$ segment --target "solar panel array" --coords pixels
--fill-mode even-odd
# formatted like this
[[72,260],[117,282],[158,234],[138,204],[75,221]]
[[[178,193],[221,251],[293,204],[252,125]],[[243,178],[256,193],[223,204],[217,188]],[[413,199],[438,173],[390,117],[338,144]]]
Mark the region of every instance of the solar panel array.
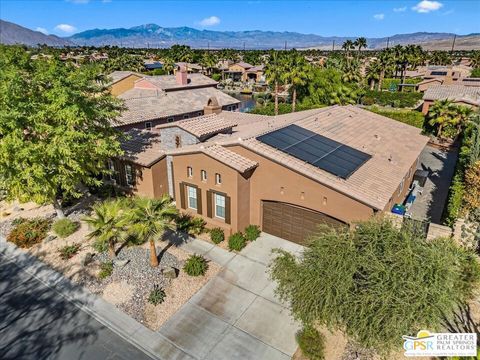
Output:
[[258,137],[256,139],[263,143],[273,147],[312,165],[342,178],[346,179],[368,160],[372,157],[370,155],[296,125],[290,125],[286,127]]

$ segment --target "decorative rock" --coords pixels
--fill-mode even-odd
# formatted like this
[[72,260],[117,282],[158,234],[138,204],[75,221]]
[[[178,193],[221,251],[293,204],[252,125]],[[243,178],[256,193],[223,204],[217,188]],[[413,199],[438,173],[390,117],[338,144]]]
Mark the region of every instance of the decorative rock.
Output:
[[93,253],[87,252],[82,262],[83,266],[86,266],[93,262],[94,257],[95,255]]
[[129,262],[129,260],[127,259],[123,260],[115,260],[114,262],[114,266],[117,267],[122,268],[126,266]]
[[45,243],[49,242],[56,239],[58,237],[54,235],[49,235],[42,241]]
[[173,267],[170,267],[170,266],[163,269],[162,268],[162,273],[165,277],[170,279],[174,279],[178,277],[179,270]]

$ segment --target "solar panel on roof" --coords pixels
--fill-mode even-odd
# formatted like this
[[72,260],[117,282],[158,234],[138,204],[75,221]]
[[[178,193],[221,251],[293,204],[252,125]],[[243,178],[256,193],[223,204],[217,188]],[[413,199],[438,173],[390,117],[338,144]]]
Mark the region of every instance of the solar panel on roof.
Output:
[[368,160],[372,157],[365,153],[296,125],[290,125],[286,127],[258,137],[256,139],[264,143],[321,169],[340,177],[346,179]]

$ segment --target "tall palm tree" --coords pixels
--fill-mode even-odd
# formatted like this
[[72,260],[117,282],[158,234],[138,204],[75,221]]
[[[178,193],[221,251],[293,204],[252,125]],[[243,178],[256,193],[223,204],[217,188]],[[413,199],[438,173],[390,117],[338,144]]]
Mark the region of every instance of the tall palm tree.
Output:
[[343,73],[342,76],[342,80],[345,82],[352,83],[356,83],[360,82],[361,78],[360,71],[360,65],[357,59],[352,59],[346,58],[342,65],[342,69]]
[[374,90],[375,86],[375,81],[376,83],[379,79],[380,69],[381,65],[379,60],[375,59],[369,63],[366,69],[366,78],[369,83],[370,89],[370,90]]
[[95,204],[93,207],[93,213],[90,217],[85,217],[84,221],[89,225],[92,230],[86,237],[90,239],[95,238],[98,246],[102,247],[107,246],[111,258],[115,260],[116,256],[115,245],[127,239],[127,226],[129,222],[125,202],[121,200],[108,200],[103,202]]
[[282,80],[286,83],[290,84],[290,87],[292,91],[292,112],[295,112],[297,95],[297,87],[304,85],[309,77],[310,70],[308,64],[303,56],[296,51],[292,51],[287,57],[285,64],[285,71],[283,74]]
[[458,105],[454,107],[455,116],[453,120],[452,121],[452,125],[455,125],[457,128],[457,135],[461,133],[463,127],[471,121],[474,115],[474,111],[471,107]]
[[355,40],[355,45],[356,45],[358,49],[358,53],[356,54],[360,55],[360,52],[362,48],[367,48],[367,39],[364,37],[360,37]]
[[445,99],[447,100],[443,100],[435,101],[433,105],[430,107],[428,115],[430,119],[428,124],[438,126],[437,131],[437,137],[441,137],[444,126],[452,123],[455,115],[454,108],[453,104],[451,100]]
[[161,239],[166,229],[173,228],[173,220],[178,212],[175,206],[168,195],[164,195],[161,199],[157,199],[139,198],[135,199],[135,204],[130,213],[130,218],[132,226],[132,231],[135,235],[148,241],[150,245],[150,263],[152,267],[157,267],[159,264],[155,245],[155,241]]
[[394,58],[392,49],[391,48],[389,49],[385,49],[380,53],[378,58],[380,65],[380,70],[378,84],[378,91],[382,91],[382,86],[383,80],[385,76],[386,70],[391,68],[393,63]]
[[350,52],[350,50],[354,49],[354,42],[351,40],[347,40],[342,44],[342,48],[345,52],[346,50],[346,55],[349,56]]
[[175,63],[173,59],[170,57],[164,57],[163,60],[163,69],[170,75],[173,71],[175,67]]
[[278,99],[279,85],[282,83],[284,67],[283,64],[283,59],[278,51],[272,50],[271,52],[265,68],[265,74],[266,78],[269,83],[274,85],[275,115],[278,115]]

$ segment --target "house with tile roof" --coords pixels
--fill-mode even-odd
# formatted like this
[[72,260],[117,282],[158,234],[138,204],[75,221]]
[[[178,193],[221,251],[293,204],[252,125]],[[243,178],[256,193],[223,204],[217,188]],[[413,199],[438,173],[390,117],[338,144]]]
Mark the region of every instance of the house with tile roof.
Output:
[[438,100],[450,100],[456,104],[476,108],[480,107],[480,87],[460,85],[454,84],[456,85],[439,85],[428,88],[423,97],[424,102],[422,106],[422,110],[423,114],[427,114],[431,105]]
[[240,101],[217,89],[218,82],[208,77],[198,73],[188,74],[185,69],[181,69],[173,75],[149,76],[127,71],[116,71],[110,74],[112,94],[123,100],[126,108],[118,118],[111,125],[127,132],[131,128],[144,129],[151,129],[158,125],[208,114],[208,102],[213,98],[218,104],[218,110],[237,111]]
[[352,224],[356,221],[367,219],[377,213],[390,211],[395,204],[403,202],[409,191],[420,153],[429,140],[416,128],[353,106],[333,106],[276,116],[268,116],[225,111],[158,126],[145,137],[132,137],[121,146],[125,149],[125,157],[116,160],[115,169],[119,177],[131,170],[128,182],[132,191],[142,195],[156,197],[162,191],[173,197],[180,211],[204,218],[208,227],[220,227],[228,234],[243,230],[248,224],[257,224],[263,231],[303,244],[319,223],[336,227]]

